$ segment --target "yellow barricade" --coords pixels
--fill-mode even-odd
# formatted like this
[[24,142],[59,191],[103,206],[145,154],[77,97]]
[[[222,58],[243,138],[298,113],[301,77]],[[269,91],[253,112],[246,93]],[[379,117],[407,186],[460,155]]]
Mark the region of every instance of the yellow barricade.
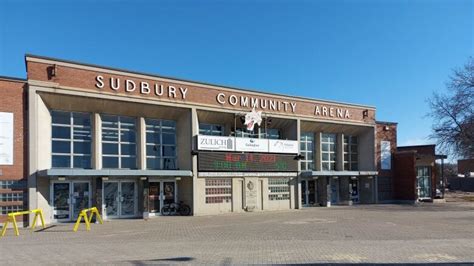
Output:
[[[81,220],[84,219],[86,226],[86,230],[89,231],[90,229],[90,225],[92,218],[94,214],[96,215],[96,219],[98,220],[100,224],[103,224],[103,221],[96,207],[92,207],[94,208],[84,209],[83,209],[80,213],[73,229],[74,233],[75,232],[78,230]],[[87,213],[90,212],[90,216],[88,218]]]
[[44,218],[43,213],[41,209],[33,209],[35,210],[17,212],[9,213],[7,219],[7,220],[4,224],[0,237],[3,237],[5,234],[7,229],[8,223],[12,222],[15,231],[15,235],[18,236],[19,232],[15,217],[19,215],[24,215],[28,214],[33,213],[35,214],[32,225],[31,229],[33,230],[35,228],[37,221],[37,217],[39,216],[43,228],[45,228]]

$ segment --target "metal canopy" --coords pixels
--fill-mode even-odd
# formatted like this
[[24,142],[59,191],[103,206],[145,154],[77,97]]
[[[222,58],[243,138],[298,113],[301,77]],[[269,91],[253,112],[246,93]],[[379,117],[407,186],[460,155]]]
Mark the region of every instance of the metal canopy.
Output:
[[100,170],[92,169],[47,169],[38,172],[39,176],[78,176],[76,177],[85,176],[143,176],[166,177],[192,177],[192,171],[184,170],[142,170],[120,169],[98,169]]

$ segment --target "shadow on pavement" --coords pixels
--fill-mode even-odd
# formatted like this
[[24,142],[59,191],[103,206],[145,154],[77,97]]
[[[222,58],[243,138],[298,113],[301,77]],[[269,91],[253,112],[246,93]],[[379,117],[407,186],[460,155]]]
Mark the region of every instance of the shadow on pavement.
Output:
[[189,262],[195,259],[191,257],[173,257],[171,258],[156,259],[148,260],[141,260],[127,261],[130,263],[134,265],[147,265],[157,263],[163,262],[161,263],[172,262]]

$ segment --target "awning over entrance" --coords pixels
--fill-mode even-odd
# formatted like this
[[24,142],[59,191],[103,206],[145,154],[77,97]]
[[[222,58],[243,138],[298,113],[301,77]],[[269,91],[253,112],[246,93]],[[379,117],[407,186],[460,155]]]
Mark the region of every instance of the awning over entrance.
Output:
[[305,171],[301,172],[301,177],[306,177],[325,176],[373,176],[378,174],[378,172],[376,171]]
[[39,176],[44,176],[48,177],[57,176],[68,176],[72,177],[77,176],[77,177],[86,176],[129,176],[168,177],[192,177],[192,171],[186,170],[142,170],[120,169],[61,169],[47,169],[38,172]]

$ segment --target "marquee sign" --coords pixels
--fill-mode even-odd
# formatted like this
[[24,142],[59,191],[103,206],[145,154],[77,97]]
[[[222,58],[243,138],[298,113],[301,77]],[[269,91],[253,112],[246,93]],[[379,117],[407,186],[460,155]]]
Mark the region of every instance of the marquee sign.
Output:
[[220,152],[200,152],[198,156],[198,171],[216,171],[227,172],[231,171],[244,172],[293,172],[298,171],[298,161],[294,159],[294,155],[272,154],[246,153]]

